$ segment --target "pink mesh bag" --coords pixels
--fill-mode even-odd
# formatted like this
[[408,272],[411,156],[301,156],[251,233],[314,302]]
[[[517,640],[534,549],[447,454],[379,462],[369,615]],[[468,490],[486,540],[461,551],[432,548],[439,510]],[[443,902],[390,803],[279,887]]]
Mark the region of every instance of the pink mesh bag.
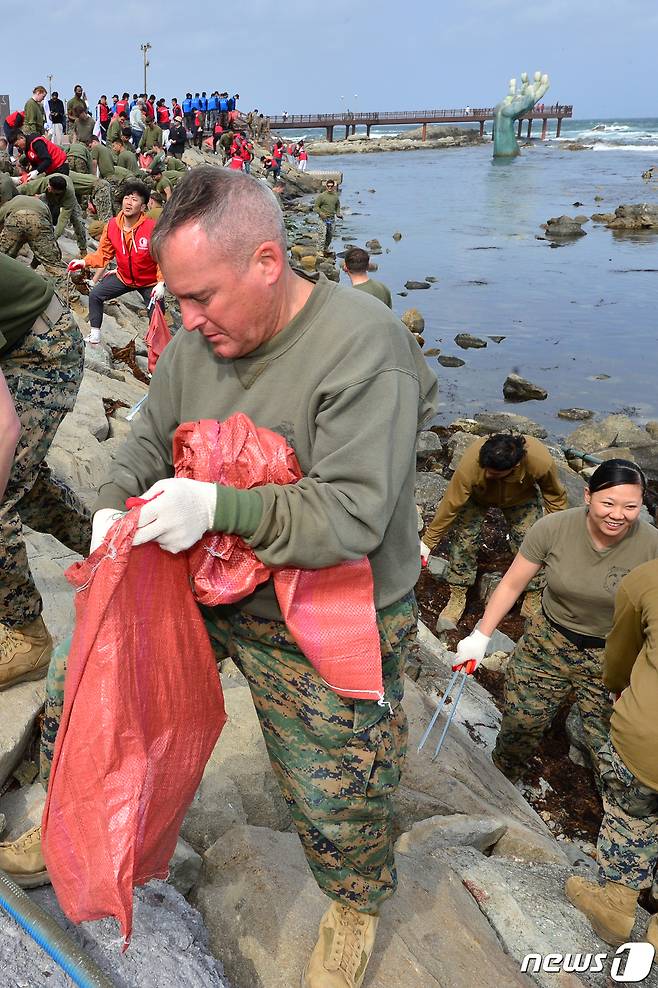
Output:
[[76,591],[76,625],[68,660],[63,717],[59,728],[43,820],[43,851],[50,878],[63,911],[74,923],[113,915],[118,919],[127,946],[132,930],[133,887],[166,876],[182,822],[226,718],[216,663],[204,623],[189,586],[186,555],[171,555],[152,542],[131,551],[140,508],[134,508],[111,528],[103,544],[86,560],[70,567],[65,574]]
[[[373,596],[373,580],[369,559],[363,558],[316,570],[283,568],[272,571],[261,562],[240,536],[210,533],[187,553],[196,597],[202,604],[213,606],[235,602],[251,593],[271,576],[285,623],[299,647],[328,686],[337,693],[349,698],[382,700],[383,694],[381,652]],[[256,427],[247,416],[239,412],[221,423],[209,419],[180,425],[174,434],[173,451],[176,476],[219,483],[245,489],[269,484],[292,484],[303,477],[295,455],[282,436],[267,429]]]

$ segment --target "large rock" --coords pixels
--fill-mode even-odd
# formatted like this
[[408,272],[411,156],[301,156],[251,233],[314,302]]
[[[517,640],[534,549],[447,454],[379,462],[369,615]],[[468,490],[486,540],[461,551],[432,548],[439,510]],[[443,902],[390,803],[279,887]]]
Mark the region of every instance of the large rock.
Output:
[[563,216],[550,218],[545,225],[545,235],[546,239],[555,240],[574,238],[586,235],[586,231],[582,230],[582,223],[583,217],[573,218],[566,215],[561,215]]
[[584,492],[586,485],[582,477],[569,468],[566,464],[558,463],[558,475],[565,488],[567,495],[569,507],[580,507],[584,502]]
[[513,413],[505,412],[483,412],[475,414],[474,418],[480,435],[503,433],[509,431],[516,433],[528,435],[541,439],[547,436],[548,431],[527,417]]
[[548,392],[539,386],[527,380],[516,374],[513,373],[508,375],[503,385],[503,395],[507,401],[521,402],[531,400],[545,400],[548,396]]
[[416,442],[416,453],[417,459],[421,461],[430,456],[440,454],[442,447],[441,440],[435,432],[429,431],[423,431],[418,434]]
[[[222,966],[210,953],[207,933],[200,915],[173,887],[164,882],[155,881],[135,890],[134,928],[131,944],[125,954],[120,951],[121,942],[116,920],[110,919],[74,925],[65,918],[50,886],[29,892],[30,899],[54,918],[79,948],[97,964],[115,988],[188,988],[230,988],[223,976]],[[46,985],[50,988],[69,988],[72,982],[56,963],[48,957],[32,938],[4,913],[0,911],[0,964],[3,985],[29,988]]]
[[640,203],[641,204],[621,205],[615,210],[614,218],[608,222],[608,227],[617,230],[637,230],[658,228],[658,206],[654,204]]
[[414,333],[422,333],[425,327],[425,319],[417,308],[412,308],[405,311],[401,317],[401,321],[405,324],[410,331]]
[[434,510],[447,490],[448,482],[440,473],[432,472],[416,472],[416,479],[414,497],[417,505],[426,510]]
[[0,788],[20,762],[31,739],[37,717],[45,700],[45,679],[34,683],[25,683],[16,685],[0,694]]
[[[298,985],[304,966],[316,940],[319,921],[328,904],[312,878],[297,837],[249,827],[235,828],[206,853],[206,881],[195,898],[210,931],[212,947],[223,960],[227,976],[237,985],[252,988],[291,988]],[[396,895],[383,907],[376,947],[363,988],[417,988],[434,985],[485,988],[496,982],[512,987],[528,984],[515,963],[506,956],[477,904],[449,866],[412,854],[398,854],[399,887]]]
[[266,827],[276,830],[286,830],[291,824],[290,812],[282,796],[272,771],[249,688],[244,685],[225,690],[225,701],[228,719],[220,738],[206,766],[201,783],[183,823],[180,834],[198,851],[203,851],[217,840],[236,823],[247,822],[255,826]]
[[451,459],[448,466],[449,471],[454,472],[459,464],[465,452],[472,444],[476,438],[471,433],[465,432],[455,432],[448,439],[446,445],[451,455]]
[[35,582],[43,600],[43,617],[56,645],[71,635],[74,624],[74,592],[64,576],[65,571],[82,557],[71,551],[51,535],[38,533],[25,527],[24,532],[30,566]]
[[621,414],[614,414],[596,422],[588,422],[577,428],[566,437],[565,445],[574,449],[593,454],[611,447],[624,447],[628,446],[641,447],[655,447],[655,441],[647,432],[635,423],[628,416]]
[[460,358],[450,355],[441,355],[437,358],[439,364],[444,367],[451,368],[456,368],[464,366],[465,361]]
[[470,333],[460,333],[455,336],[454,341],[460,348],[465,349],[473,348],[478,349],[487,347],[487,341]]

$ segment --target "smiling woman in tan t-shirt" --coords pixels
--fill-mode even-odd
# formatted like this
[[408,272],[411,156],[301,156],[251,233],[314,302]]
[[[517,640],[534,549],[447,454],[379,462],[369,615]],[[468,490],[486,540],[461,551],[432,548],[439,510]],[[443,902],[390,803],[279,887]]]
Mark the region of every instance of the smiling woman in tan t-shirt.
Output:
[[519,641],[507,669],[501,728],[493,755],[494,764],[512,780],[517,780],[568,693],[574,689],[593,766],[598,772],[597,753],[607,739],[611,706],[602,679],[603,651],[612,623],[615,594],[622,578],[636,566],[658,557],[658,530],[639,519],[646,478],[635,464],[624,460],[608,460],[596,469],[585,492],[585,506],[547,515],[532,525],[515,559],[489,601],[478,629],[458,644],[456,668],[471,659],[479,663],[485,652],[491,635],[543,564],[546,578],[541,610]]

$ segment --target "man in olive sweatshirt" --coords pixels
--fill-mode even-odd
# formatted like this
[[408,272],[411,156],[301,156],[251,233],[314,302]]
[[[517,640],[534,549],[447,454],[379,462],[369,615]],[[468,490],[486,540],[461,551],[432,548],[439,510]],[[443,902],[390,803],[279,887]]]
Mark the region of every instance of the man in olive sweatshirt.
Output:
[[47,92],[43,86],[37,86],[33,91],[32,95],[25,104],[23,130],[25,134],[36,134],[43,137],[46,124],[46,117],[43,105]]
[[[359,988],[374,944],[379,908],[396,888],[390,797],[399,781],[407,728],[401,705],[404,667],[415,639],[417,615],[413,592],[421,567],[414,496],[416,433],[435,411],[437,384],[416,342],[403,325],[376,300],[321,277],[317,284],[295,274],[288,264],[285,228],[280,208],[266,184],[240,172],[201,166],[183,175],[152,235],[151,247],[169,287],[179,299],[185,332],[178,333],[158,361],[146,403],[98,496],[92,546],[99,546],[130,495],[159,496],[142,510],[135,545],[154,540],[169,552],[182,552],[210,530],[239,534],[266,566],[317,569],[368,556],[373,574],[373,602],[378,614],[385,695],[382,701],[341,699],[320,678],[288,633],[270,580],[235,606],[214,608],[206,613],[213,641],[240,664],[250,686],[275,773],[292,813],[305,853],[319,886],[332,900],[302,980],[306,988]],[[173,477],[172,436],[180,423],[209,418],[222,421],[237,411],[284,436],[295,451],[304,477],[298,484],[241,489]]]

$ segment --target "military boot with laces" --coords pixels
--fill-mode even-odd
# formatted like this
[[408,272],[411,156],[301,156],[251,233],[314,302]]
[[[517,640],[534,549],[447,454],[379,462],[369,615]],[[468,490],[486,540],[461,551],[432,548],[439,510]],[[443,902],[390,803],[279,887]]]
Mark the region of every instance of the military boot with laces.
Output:
[[595,932],[608,944],[617,947],[629,939],[635,921],[636,907],[639,894],[637,890],[609,881],[602,886],[578,876],[572,876],[567,879],[565,887],[566,896],[587,918]]
[[4,871],[13,882],[23,888],[32,888],[50,883],[42,853],[41,840],[41,827],[35,827],[25,833],[13,842],[0,843],[0,870]]
[[462,617],[466,607],[467,588],[450,584],[450,597],[446,605],[440,613],[436,626],[437,632],[448,630],[454,630]]
[[379,917],[359,912],[349,906],[334,901],[320,921],[319,937],[302,977],[301,988],[360,988],[373,950]]
[[0,692],[13,685],[42,678],[46,675],[52,651],[52,639],[40,615],[36,620],[22,627],[10,627],[0,624]]

